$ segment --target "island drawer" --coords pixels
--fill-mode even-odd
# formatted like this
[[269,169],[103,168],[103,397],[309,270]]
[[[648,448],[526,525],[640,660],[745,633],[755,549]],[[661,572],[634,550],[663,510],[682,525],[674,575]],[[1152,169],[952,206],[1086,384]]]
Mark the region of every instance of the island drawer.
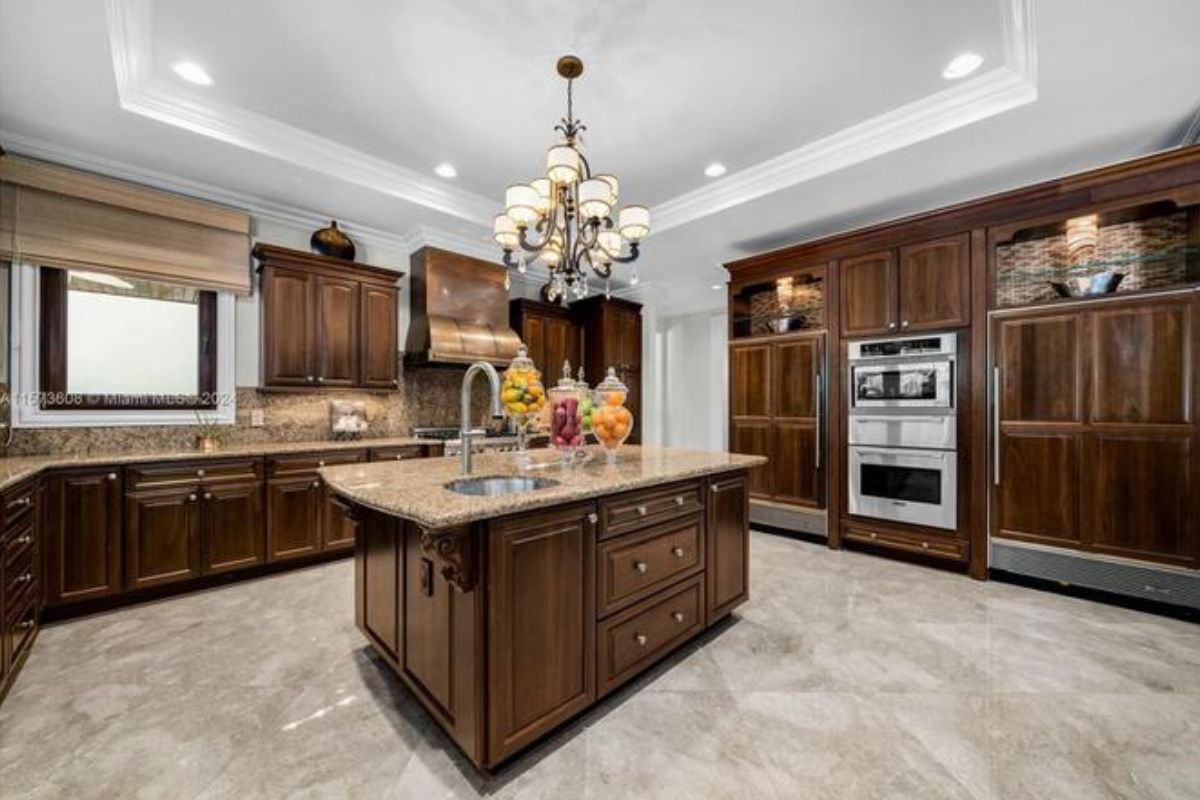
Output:
[[369,452],[369,461],[383,461],[415,459],[423,457],[425,453],[425,447],[421,445],[407,445],[405,446],[398,446],[371,448]]
[[16,531],[2,552],[3,564],[3,597],[14,598],[29,586],[35,582],[37,574],[33,541],[33,528],[31,519]]
[[333,451],[282,454],[267,457],[267,474],[271,477],[290,475],[310,474],[327,465],[358,463],[364,461],[366,453],[364,450],[341,450]]
[[843,526],[842,537],[850,541],[912,553],[964,562],[968,556],[968,542],[952,534],[926,533],[919,531],[907,531],[874,529],[851,525]]
[[703,627],[704,613],[703,575],[697,575],[674,588],[646,600],[613,617],[597,623],[598,695],[606,694],[695,634]]
[[37,592],[29,590],[13,600],[13,604],[4,610],[8,618],[5,625],[0,625],[0,630],[7,641],[0,642],[0,647],[7,648],[9,668],[18,664],[32,644],[38,627],[38,613]]
[[3,492],[3,507],[4,515],[3,522],[6,531],[32,509],[36,487],[33,482],[28,482]]
[[651,595],[682,577],[704,568],[704,523],[702,514],[692,514],[644,530],[601,542],[598,546],[598,614],[603,616]]
[[134,490],[175,486],[199,482],[254,481],[260,479],[262,474],[262,458],[253,458],[187,462],[166,462],[141,464],[127,468],[127,489]]
[[705,507],[701,481],[693,481],[618,496],[601,502],[602,529],[599,538],[604,539],[643,528],[674,517],[701,511]]

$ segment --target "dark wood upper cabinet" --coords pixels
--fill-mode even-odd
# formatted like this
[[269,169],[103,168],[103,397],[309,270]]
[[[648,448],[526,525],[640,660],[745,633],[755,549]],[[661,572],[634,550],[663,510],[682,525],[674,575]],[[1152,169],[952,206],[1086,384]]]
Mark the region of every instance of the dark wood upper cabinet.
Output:
[[281,267],[275,267],[263,271],[261,282],[262,314],[262,381],[265,386],[311,386],[315,382],[316,368],[316,336],[314,287],[311,276],[303,272]]
[[320,385],[341,387],[354,386],[359,380],[359,284],[353,280],[316,276],[315,287],[317,306],[316,322],[317,364],[316,369],[317,381]]
[[841,287],[841,326],[843,335],[850,336],[877,335],[892,332],[898,329],[897,308],[897,274],[895,251],[886,251],[844,259],[839,264]]
[[995,363],[1000,375],[999,400],[1001,420],[1005,422],[1046,423],[1082,422],[1085,374],[1083,318],[1077,312],[998,320],[995,326]]
[[43,517],[43,540],[46,546],[46,601],[48,605],[60,605],[116,595],[123,591],[122,548],[122,478],[120,468],[95,470],[76,470],[54,473],[47,479],[46,506]]
[[970,323],[970,234],[962,234],[884,251],[843,259],[839,263],[841,286],[841,329],[844,336],[862,336],[961,327]]
[[730,347],[731,399],[731,414],[735,417],[769,417],[771,413],[772,387],[771,344],[738,344]]
[[1192,422],[1191,389],[1196,355],[1193,350],[1193,307],[1191,303],[1171,302],[1096,310],[1089,319],[1092,349],[1091,420],[1098,423],[1147,424],[1187,424]]
[[262,244],[252,251],[260,263],[262,305],[260,317],[261,339],[261,386],[268,387],[346,388],[351,387],[390,389],[398,387],[397,283],[403,274],[365,265]]
[[543,375],[543,381],[546,386],[552,386],[560,377],[564,361],[570,361],[573,375],[583,363],[582,334],[581,323],[570,309],[557,305],[525,299],[517,299],[510,302],[510,324],[527,348],[530,357]]
[[490,523],[490,557],[487,563],[487,583],[491,596],[487,623],[489,704],[488,723],[488,760],[493,763],[519,749],[589,705],[596,695],[594,558],[596,537],[596,507],[585,503],[526,518],[520,517]]
[[360,289],[360,315],[361,329],[360,350],[360,384],[365,387],[389,389],[398,387],[398,343],[397,314],[398,294],[395,289],[363,284]]
[[969,233],[900,248],[898,274],[898,305],[901,331],[907,332],[960,327],[970,323],[970,240]]
[[583,338],[583,360],[587,382],[594,386],[604,379],[608,368],[613,367],[619,379],[630,387],[625,404],[634,417],[635,425],[628,441],[634,444],[640,443],[642,421],[640,399],[642,364],[642,329],[641,306],[631,301],[598,295],[572,304],[571,309],[579,321]]

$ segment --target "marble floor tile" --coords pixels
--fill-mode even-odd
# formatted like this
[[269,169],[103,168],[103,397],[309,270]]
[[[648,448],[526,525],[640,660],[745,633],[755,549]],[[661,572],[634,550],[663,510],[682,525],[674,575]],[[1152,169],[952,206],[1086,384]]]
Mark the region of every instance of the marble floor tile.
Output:
[[959,798],[986,799],[1200,798],[1200,625],[996,582],[981,584],[956,575],[782,537],[754,534],[751,546],[752,598],[736,614],[490,775],[474,770],[384,664],[373,655],[353,625],[352,565],[345,561],[46,627],[0,713],[0,799],[27,798],[476,798],[540,800],[630,798]]

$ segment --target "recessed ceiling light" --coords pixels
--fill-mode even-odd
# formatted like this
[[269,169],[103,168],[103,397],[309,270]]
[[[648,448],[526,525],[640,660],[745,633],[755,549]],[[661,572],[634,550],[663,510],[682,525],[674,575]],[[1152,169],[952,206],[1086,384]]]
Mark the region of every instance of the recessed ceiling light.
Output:
[[725,289],[725,285],[721,283],[713,283],[710,288],[715,291],[720,291]]
[[978,69],[982,65],[984,58],[975,52],[965,52],[958,55],[949,62],[942,71],[942,77],[948,80],[955,80],[965,77]]
[[704,173],[707,177],[714,178],[719,177],[725,174],[727,170],[726,166],[719,162],[713,162],[704,168]]
[[186,61],[181,61],[172,65],[172,69],[178,76],[184,80],[197,85],[206,86],[212,85],[213,81],[211,77],[204,68],[194,62]]
[[435,174],[444,178],[453,178],[457,176],[457,170],[451,163],[444,162],[437,165],[434,169]]

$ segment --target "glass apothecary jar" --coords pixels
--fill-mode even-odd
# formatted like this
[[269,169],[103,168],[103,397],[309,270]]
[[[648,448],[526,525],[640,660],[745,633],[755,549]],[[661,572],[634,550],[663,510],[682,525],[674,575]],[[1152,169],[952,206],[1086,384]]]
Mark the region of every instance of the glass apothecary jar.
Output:
[[506,415],[512,422],[516,430],[518,439],[518,463],[527,464],[529,460],[526,445],[527,433],[546,404],[547,400],[540,373],[528,355],[526,347],[521,345],[516,356],[504,373],[501,391],[501,398]]
[[607,463],[615,463],[617,451],[633,431],[634,424],[633,415],[625,405],[629,388],[618,379],[614,368],[609,367],[605,378],[595,389],[596,406],[592,414],[593,433],[605,450]]
[[569,363],[564,363],[562,375],[556,386],[550,388],[547,393],[550,405],[550,434],[552,445],[562,453],[564,463],[571,463],[575,453],[583,445],[583,427],[580,390],[572,377]]

